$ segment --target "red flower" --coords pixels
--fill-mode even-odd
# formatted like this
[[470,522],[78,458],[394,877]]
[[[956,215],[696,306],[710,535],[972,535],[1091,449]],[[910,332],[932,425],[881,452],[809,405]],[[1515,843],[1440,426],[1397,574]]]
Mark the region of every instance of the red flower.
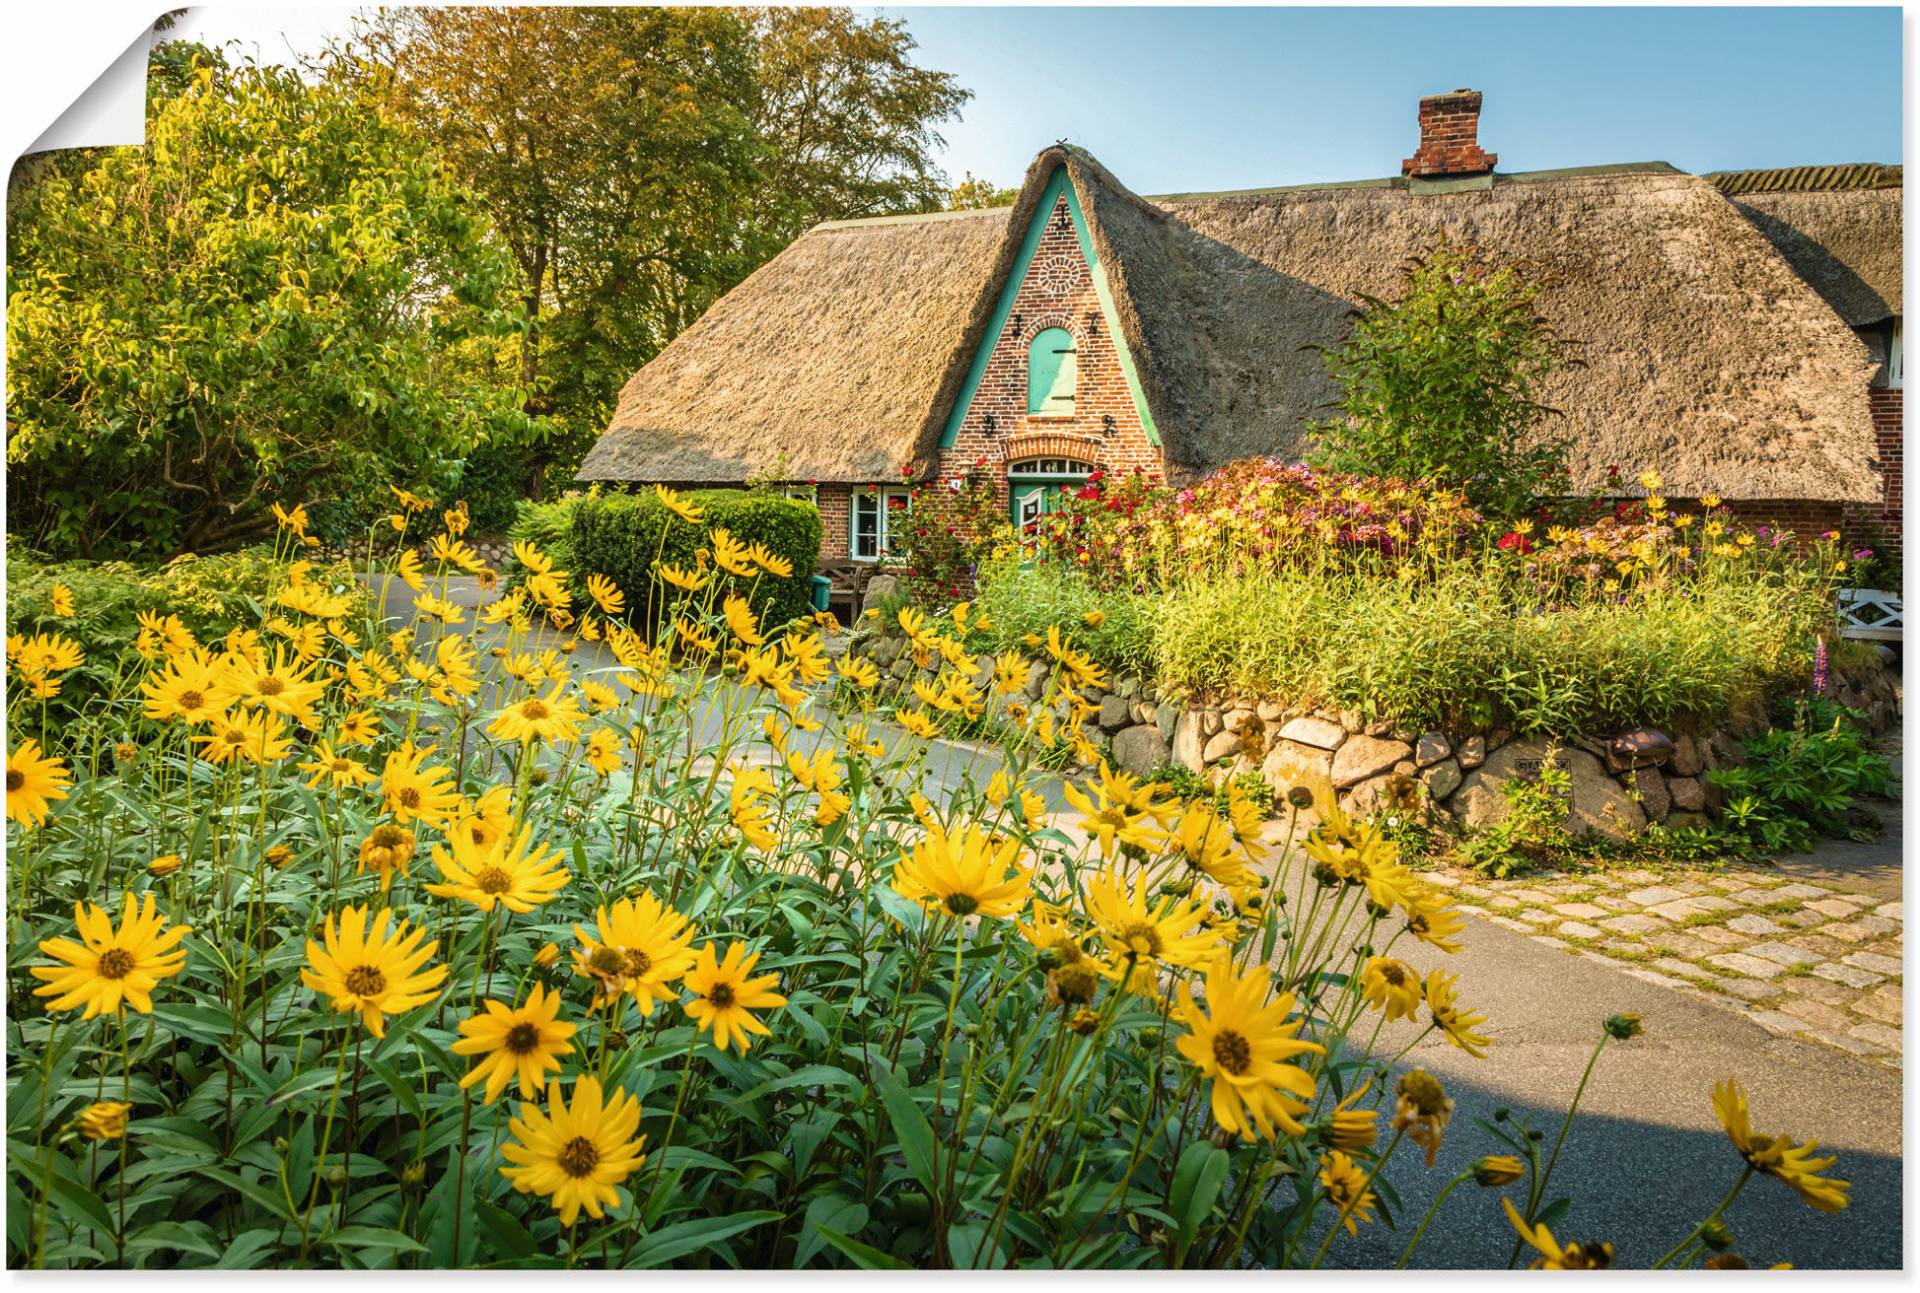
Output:
[[1517,551],[1524,555],[1531,552],[1534,546],[1528,538],[1514,531],[1509,531],[1498,540],[1496,545],[1499,549],[1507,551]]

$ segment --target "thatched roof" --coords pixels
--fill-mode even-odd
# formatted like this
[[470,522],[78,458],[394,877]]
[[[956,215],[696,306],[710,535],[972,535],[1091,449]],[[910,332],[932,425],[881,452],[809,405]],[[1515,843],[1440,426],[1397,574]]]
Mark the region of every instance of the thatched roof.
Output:
[[1902,313],[1903,278],[1902,231],[1903,174],[1900,166],[1863,164],[1850,166],[1782,168],[1775,170],[1718,173],[1707,177],[1731,199],[1848,324],[1857,327],[1870,326]]
[[1746,498],[1878,499],[1865,390],[1871,367],[1864,347],[1750,223],[1707,181],[1658,164],[1504,176],[1461,190],[1397,180],[1153,199],[1136,197],[1084,151],[1056,145],[1037,157],[1014,207],[1004,211],[824,225],[808,233],[726,298],[629,382],[612,423],[581,471],[584,479],[736,480],[785,451],[792,478],[877,481],[910,460],[925,471],[1047,178],[1063,164],[1075,185],[1173,475],[1188,475],[1249,454],[1304,455],[1309,422],[1325,417],[1334,391],[1314,346],[1338,344],[1362,295],[1391,296],[1401,264],[1445,236],[1526,260],[1551,280],[1542,306],[1564,335],[1582,342],[1585,365],[1556,375],[1544,398],[1565,413],[1554,430],[1572,438],[1576,488],[1602,487],[1609,467],[1660,469],[1673,490]]

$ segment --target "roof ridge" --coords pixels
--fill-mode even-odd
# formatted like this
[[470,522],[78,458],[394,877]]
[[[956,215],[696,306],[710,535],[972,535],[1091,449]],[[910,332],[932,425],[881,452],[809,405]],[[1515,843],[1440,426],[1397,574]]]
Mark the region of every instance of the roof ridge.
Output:
[[[1303,183],[1232,190],[1191,192],[1145,195],[1143,200],[1153,203],[1207,200],[1326,190],[1407,188],[1407,179],[1401,175],[1377,178]],[[1529,183],[1557,179],[1637,173],[1660,174],[1687,174],[1667,161],[1652,160],[1640,162],[1603,164],[1513,172],[1492,172],[1495,183]]]
[[1903,167],[1898,164],[1859,162],[1745,169],[1711,172],[1703,176],[1729,197],[1750,193],[1775,192],[1809,192],[1900,187],[1903,183]]

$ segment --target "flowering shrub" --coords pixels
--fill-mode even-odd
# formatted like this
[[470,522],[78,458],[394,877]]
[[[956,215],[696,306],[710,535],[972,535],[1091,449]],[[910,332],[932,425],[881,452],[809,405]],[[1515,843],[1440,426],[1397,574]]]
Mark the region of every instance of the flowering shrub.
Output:
[[[1442,1153],[1454,1104],[1436,1080],[1371,1053],[1383,1021],[1483,1057],[1494,1040],[1443,964],[1466,922],[1374,829],[1335,817],[1300,837],[1292,816],[1275,833],[1246,795],[1185,802],[1109,769],[1066,789],[1083,844],[1051,822],[1035,764],[1052,747],[1086,745],[1078,722],[1101,671],[1059,627],[982,669],[960,648],[974,616],[902,609],[917,701],[888,726],[864,705],[879,678],[869,662],[829,662],[811,621],[768,622],[715,581],[693,588],[655,640],[626,626],[623,590],[591,576],[582,599],[550,555],[522,543],[523,585],[471,606],[448,580],[480,566],[452,510],[428,571],[410,546],[386,562],[382,602],[410,585],[415,614],[385,621],[295,564],[255,625],[205,643],[183,626],[156,637],[152,664],[58,738],[38,722],[32,691],[81,665],[82,648],[55,630],[9,649],[9,1263],[51,1267],[848,1266],[1076,1267],[1318,1265],[1362,1227],[1394,1224],[1379,1173],[1395,1152]],[[1409,1256],[1456,1184],[1504,1191],[1501,1210],[1535,1266],[1606,1265],[1606,1243],[1566,1243],[1543,1130],[1490,1127],[1506,1148],[1459,1169],[1405,1246]],[[1729,1136],[1732,1191],[1661,1263],[1705,1259],[1717,1217],[1756,1173],[1777,1177],[1826,1212],[1846,1206],[1848,1189],[1806,1145],[1752,1132],[1744,1094],[1730,1082],[1713,1097]],[[1005,734],[995,756],[934,779],[930,743],[991,709]],[[703,527],[670,492],[660,502],[701,545],[695,567],[771,564]],[[815,712],[828,682],[853,702],[844,715]],[[1041,702],[1025,699],[1034,663],[1047,670]],[[1598,1043],[1638,1030],[1623,1016]]]
[[913,485],[905,513],[889,517],[889,547],[885,555],[885,569],[901,575],[910,601],[920,606],[945,605],[971,596],[980,564],[1009,527],[993,480],[978,462],[958,476]]

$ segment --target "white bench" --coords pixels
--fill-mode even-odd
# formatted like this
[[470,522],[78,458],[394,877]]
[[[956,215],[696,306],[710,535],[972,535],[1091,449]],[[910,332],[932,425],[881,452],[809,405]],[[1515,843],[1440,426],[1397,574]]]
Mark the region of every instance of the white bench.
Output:
[[1838,607],[1841,618],[1841,634],[1846,638],[1888,642],[1903,641],[1903,603],[1899,593],[1869,589],[1841,589],[1838,595]]

